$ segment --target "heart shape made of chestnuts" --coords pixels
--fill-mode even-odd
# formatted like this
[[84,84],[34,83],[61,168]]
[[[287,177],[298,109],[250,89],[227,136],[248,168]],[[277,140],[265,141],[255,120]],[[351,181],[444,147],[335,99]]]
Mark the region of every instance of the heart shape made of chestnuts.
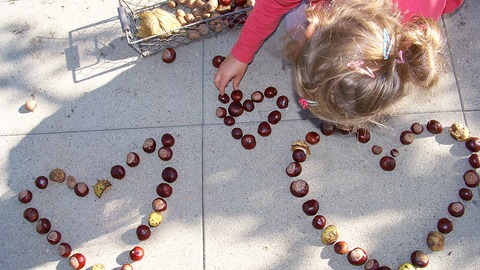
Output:
[[[39,211],[33,207],[27,207],[23,213],[23,217],[28,221],[35,224],[35,228],[38,233],[42,235],[46,235],[47,241],[50,245],[57,245],[58,254],[63,258],[69,258],[69,265],[74,269],[81,269],[85,267],[86,263],[86,258],[81,252],[74,252],[70,244],[62,241],[62,233],[56,230],[52,229],[52,222],[46,217],[40,217]],[[177,180],[178,174],[175,168],[171,167],[165,167],[161,175],[164,181],[157,186],[156,191],[158,197],[152,200],[152,205],[153,211],[149,214],[148,224],[142,224],[137,227],[136,231],[136,235],[139,241],[146,241],[151,235],[151,229],[160,225],[163,219],[162,214],[167,208],[167,203],[166,199],[172,195],[172,188],[170,184]],[[67,186],[72,189],[76,195],[83,198],[89,194],[89,186],[83,182],[77,182],[73,176],[66,174],[64,170],[57,168],[52,170],[48,177],[44,176],[38,176],[35,180],[35,184],[38,189],[46,189],[51,181],[56,184],[66,182]],[[161,138],[162,145],[157,152],[159,158],[163,161],[169,161],[173,156],[172,147],[176,141],[170,133],[164,133]],[[104,192],[110,189],[112,185],[109,179],[100,179],[93,187],[95,195],[100,199]],[[112,178],[120,180],[124,178],[127,173],[123,165],[114,165],[110,170],[110,174]],[[138,244],[128,252],[130,260],[134,262],[142,259],[144,255],[144,249]],[[140,162],[140,156],[135,152],[129,152],[126,158],[126,164],[131,168],[138,166]],[[144,152],[150,154],[156,151],[157,144],[154,138],[147,138],[142,147]],[[33,198],[33,194],[31,190],[26,189],[19,192],[18,199],[21,203],[26,204],[30,203]],[[94,270],[100,270],[105,269],[103,264],[94,264],[91,269]],[[121,266],[121,270],[133,269],[131,264],[125,264]]]
[[[315,199],[310,199],[302,203],[302,210],[308,216],[313,216],[312,225],[316,230],[322,230],[321,241],[324,245],[332,245],[335,252],[341,255],[347,254],[347,259],[353,266],[363,266],[367,270],[392,270],[387,266],[381,266],[377,260],[368,256],[366,251],[360,247],[350,248],[346,242],[340,240],[339,230],[334,224],[327,225],[327,220],[325,216],[318,214],[319,208],[319,202]],[[458,195],[462,201],[456,200],[448,205],[447,210],[452,217],[458,218],[464,215],[465,209],[465,203],[472,200],[473,196],[472,188],[477,188],[480,183],[480,177],[476,170],[480,167],[480,159],[477,153],[480,149],[480,138],[471,136],[467,127],[459,123],[455,123],[450,126],[449,131],[451,137],[460,142],[465,142],[465,147],[472,152],[468,160],[472,169],[468,169],[462,176],[466,187],[459,188]],[[310,147],[320,143],[320,134],[312,130],[305,135],[305,140],[297,141],[291,146],[293,160],[286,168],[286,174],[290,177],[300,176],[302,169],[302,164],[311,153]],[[453,229],[454,223],[446,216],[437,221],[437,231],[430,231],[426,238],[427,246],[433,251],[439,251],[444,249],[445,239],[444,235],[450,233]],[[416,250],[411,253],[411,262],[402,263],[397,270],[413,270],[426,267],[430,261],[427,255],[423,250]],[[409,129],[400,133],[400,143],[407,146],[414,142],[415,136],[420,134],[425,130],[421,123],[413,123]],[[309,192],[309,185],[304,179],[297,179],[290,183],[290,191],[293,196],[303,199]],[[384,155],[379,162],[380,167],[386,171],[393,171],[396,166],[395,158],[400,152],[396,149],[392,149],[389,155]],[[426,125],[427,130],[433,135],[440,134],[444,129],[441,123],[436,120],[430,120]],[[356,138],[361,143],[367,143],[370,139],[370,133],[367,129],[361,128],[356,131]],[[330,136],[335,132],[334,126],[327,123],[322,123],[320,128],[323,135]],[[380,155],[382,151],[382,146],[374,145],[371,150],[376,155]]]
[[[219,101],[224,104],[230,103],[227,108],[219,106],[216,110],[216,116],[223,119],[225,126],[234,126],[236,121],[235,119],[240,116],[245,112],[252,112],[255,108],[255,106],[263,101],[265,96],[268,99],[272,99],[276,96],[278,92],[276,88],[272,86],[268,86],[263,92],[259,91],[256,91],[251,94],[250,99],[243,100],[243,92],[240,90],[233,90],[230,96],[226,93],[218,96]],[[272,110],[268,116],[268,121],[263,121],[258,125],[257,132],[261,137],[267,137],[272,133],[272,129],[271,125],[275,125],[279,123],[282,117],[281,112],[277,110]],[[243,147],[248,150],[255,148],[256,144],[256,139],[254,135],[250,133],[248,134],[244,134],[241,128],[234,127],[231,132],[232,137],[237,140],[240,140]],[[288,108],[289,98],[281,94],[276,100],[276,104],[279,109],[284,109]]]

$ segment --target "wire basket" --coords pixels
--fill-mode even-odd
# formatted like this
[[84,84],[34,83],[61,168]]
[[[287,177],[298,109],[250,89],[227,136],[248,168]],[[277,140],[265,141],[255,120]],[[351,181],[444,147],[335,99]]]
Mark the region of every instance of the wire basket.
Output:
[[[212,11],[210,15],[200,16],[195,16],[196,20],[179,27],[168,32],[147,37],[138,37],[141,22],[140,15],[144,12],[160,8],[174,15],[180,10],[187,14],[192,14],[201,10],[199,7],[185,4],[179,4],[180,0],[154,2],[146,0],[129,1],[119,0],[120,5],[118,8],[119,18],[122,28],[127,40],[128,45],[144,57],[146,57],[160,52],[166,48],[173,48],[211,37],[230,30],[242,27],[248,15],[252,11],[252,6],[246,6],[232,8],[224,13],[220,11]],[[176,7],[172,7],[173,3],[167,3],[175,1]]]

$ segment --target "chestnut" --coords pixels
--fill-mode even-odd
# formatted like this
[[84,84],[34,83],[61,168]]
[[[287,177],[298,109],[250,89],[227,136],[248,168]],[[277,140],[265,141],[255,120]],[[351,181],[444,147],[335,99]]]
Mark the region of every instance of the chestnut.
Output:
[[231,116],[236,117],[240,116],[243,114],[244,110],[242,104],[238,101],[234,101],[232,102],[231,102],[228,108],[228,111]]
[[378,270],[380,266],[378,261],[375,259],[368,259],[364,266],[364,269],[367,270]]
[[129,254],[130,258],[134,261],[138,261],[142,259],[144,255],[144,251],[141,247],[137,246],[135,246],[130,252]]
[[320,125],[320,129],[322,134],[326,136],[329,136],[333,134],[335,129],[333,124],[328,122],[322,122]]
[[151,235],[151,231],[149,227],[150,226],[144,225],[142,224],[137,227],[136,232],[137,237],[140,241],[144,241],[148,239]]
[[429,132],[433,134],[438,134],[442,132],[443,131],[443,127],[441,123],[436,120],[435,120],[431,119],[433,120],[428,121],[426,127]]
[[35,179],[35,184],[37,187],[37,188],[41,189],[45,189],[47,187],[48,183],[48,178],[44,176],[40,176]]
[[172,167],[166,167],[162,172],[162,179],[169,183],[174,183],[172,182],[176,181],[178,174],[176,170]]
[[392,157],[397,157],[399,154],[399,150],[394,148],[395,149],[391,149],[390,153]]
[[167,183],[161,183],[157,186],[156,191],[156,193],[161,197],[165,198],[170,197],[173,191],[172,187]]
[[243,92],[240,90],[233,90],[230,96],[231,96],[232,100],[234,101],[238,101],[238,102],[242,100],[243,98]]
[[242,138],[243,136],[243,132],[240,128],[236,127],[237,128],[233,128],[231,132],[233,138],[238,140]]
[[277,98],[276,104],[278,108],[282,109],[286,109],[288,106],[289,101],[288,97],[287,97],[283,95]]
[[386,171],[390,171],[394,170],[396,166],[396,162],[394,158],[387,156],[385,156],[381,158],[380,163],[381,168]]
[[439,251],[444,249],[445,238],[444,237],[440,232],[435,231],[431,231],[427,236],[427,246],[433,251]]
[[293,196],[298,197],[303,197],[307,195],[309,191],[309,186],[307,182],[301,179],[300,179],[292,182],[290,186],[290,191]]
[[80,253],[76,253],[72,255],[69,260],[69,265],[74,269],[80,269],[84,267],[86,263],[86,259],[84,255]]
[[277,89],[275,87],[271,86],[267,87],[264,91],[264,96],[268,98],[272,98],[276,96],[277,94]]
[[324,216],[320,215],[315,215],[313,219],[312,220],[312,226],[316,229],[320,230],[324,228],[326,224],[326,218]]
[[469,201],[473,198],[473,194],[472,190],[471,190],[467,188],[462,188],[460,189],[459,190],[459,197],[464,200],[467,201]]
[[401,264],[397,269],[398,270],[414,270],[417,268],[413,266],[414,265],[408,262],[405,262]]
[[223,118],[226,117],[227,113],[227,110],[225,108],[221,107],[217,107],[216,112],[215,112],[217,117],[219,118]]
[[268,116],[268,121],[270,124],[275,125],[281,120],[281,113],[277,110],[273,110],[275,111],[270,112]]
[[437,228],[441,233],[446,234],[450,233],[453,230],[454,226],[453,222],[447,218],[441,218],[437,223]]
[[138,154],[134,152],[131,152],[127,154],[126,160],[126,164],[130,167],[134,167],[138,166],[139,162],[140,162],[140,158]]
[[225,57],[220,55],[215,55],[217,56],[214,56],[212,60],[212,64],[215,68],[219,68],[219,67],[221,64],[225,59]]
[[448,211],[450,214],[451,215],[455,217],[459,217],[463,216],[463,215],[465,211],[465,206],[460,202],[451,202],[448,207]]
[[30,222],[34,222],[38,220],[39,216],[37,209],[31,207],[26,209],[25,209],[23,213],[23,217]]
[[256,103],[259,103],[263,101],[264,97],[263,93],[259,91],[256,91],[251,94],[251,100]]
[[305,201],[302,206],[302,210],[303,210],[305,214],[311,216],[316,215],[319,209],[319,205],[318,201],[314,199],[310,199],[310,200]]
[[74,176],[69,175],[69,176],[66,177],[66,184],[68,188],[73,189],[74,189],[74,188],[76,184],[76,180]]
[[314,145],[318,144],[320,141],[320,136],[317,132],[313,131],[309,131],[305,136],[305,139],[309,144]]
[[18,199],[20,202],[25,204],[30,202],[32,200],[33,196],[31,191],[29,190],[21,190],[18,195]]
[[383,149],[381,146],[377,145],[373,145],[371,151],[372,149],[372,153],[376,155],[380,155],[382,153]]
[[173,156],[173,152],[170,147],[166,146],[162,146],[158,151],[158,155],[161,160],[166,161],[170,160]]
[[173,136],[170,134],[168,133],[164,133],[161,138],[161,143],[162,141],[163,146],[171,147],[175,144],[175,140]]
[[241,7],[247,4],[247,0],[233,0],[235,6],[240,7]]
[[260,123],[257,130],[259,135],[263,137],[266,137],[270,135],[272,131],[270,124],[267,122],[264,121]]
[[292,152],[292,156],[293,160],[300,163],[305,161],[307,156],[305,152],[301,149],[297,149]]
[[288,163],[290,164],[286,167],[286,174],[291,177],[295,177],[300,175],[302,171],[302,167],[300,163],[295,161],[295,162]]
[[365,264],[368,258],[367,253],[361,248],[357,247],[348,252],[347,257],[347,259],[351,265],[359,266]]
[[422,133],[424,129],[423,125],[419,123],[416,122],[411,125],[410,130],[416,135],[418,135]]
[[61,233],[55,230],[51,230],[47,235],[47,240],[51,245],[55,245],[59,243],[61,239]]
[[152,138],[147,138],[144,142],[143,146],[143,150],[147,153],[153,153],[155,151],[156,147],[156,141]]
[[235,123],[235,118],[232,116],[226,116],[224,119],[224,124],[227,126],[233,126]]
[[466,148],[472,152],[476,152],[480,151],[480,138],[476,137],[470,137],[465,140],[465,144]]
[[121,268],[119,269],[122,270],[133,270],[133,268],[131,264],[123,264]]
[[49,220],[46,218],[41,218],[36,221],[36,231],[40,234],[45,234],[49,232],[51,228],[51,224]]
[[474,168],[480,168],[480,159],[478,155],[479,154],[473,153],[475,154],[470,155],[469,160],[469,164]]
[[157,198],[153,200],[152,205],[153,210],[158,212],[162,212],[166,210],[167,208],[167,203],[165,199],[161,198]]
[[66,178],[66,174],[65,173],[62,169],[58,168],[57,168],[53,170],[52,170],[49,175],[49,180],[60,183],[64,182]]
[[405,130],[407,131],[403,131],[400,135],[400,141],[403,145],[407,145],[411,144],[414,140],[415,136],[413,132],[409,130]]
[[172,63],[176,58],[176,51],[172,48],[165,48],[162,52],[162,61],[166,63]]
[[467,187],[474,188],[479,186],[480,181],[480,177],[478,173],[474,170],[473,169],[465,172],[463,176],[464,181],[467,186]]
[[326,245],[331,245],[335,243],[338,240],[340,233],[338,229],[335,225],[329,225],[322,231],[321,238],[321,242]]
[[221,94],[218,95],[218,99],[221,103],[226,104],[230,102],[230,96],[229,98],[228,94],[224,93],[226,94],[221,95]]
[[253,149],[256,145],[256,140],[254,136],[250,134],[247,134],[242,137],[241,142],[242,146],[246,149],[249,150]]
[[63,258],[65,258],[69,257],[72,251],[70,244],[66,243],[60,243],[57,249],[58,254]]
[[367,129],[363,128],[361,128],[357,130],[356,135],[358,142],[362,143],[366,143],[370,141],[370,133]]
[[243,105],[242,105],[245,111],[250,112],[254,110],[255,106],[254,102],[250,99],[246,99],[245,101],[244,99]]
[[347,253],[348,251],[348,244],[344,241],[337,241],[333,246],[334,251],[338,254],[343,255]]
[[85,197],[89,192],[89,187],[83,182],[79,182],[75,185],[74,190],[75,194],[80,197]]
[[414,266],[420,268],[424,268],[428,266],[429,260],[429,259],[426,253],[420,250],[415,250],[411,255],[411,261]]
[[113,178],[121,180],[122,179],[125,177],[126,172],[123,166],[119,165],[116,165],[111,168],[110,173]]

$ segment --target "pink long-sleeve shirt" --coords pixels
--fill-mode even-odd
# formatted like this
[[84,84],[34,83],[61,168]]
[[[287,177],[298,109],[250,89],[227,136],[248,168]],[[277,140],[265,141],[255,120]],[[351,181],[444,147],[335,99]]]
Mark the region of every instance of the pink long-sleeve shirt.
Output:
[[[299,5],[303,1],[299,0],[257,0],[253,9],[246,22],[238,39],[231,52],[234,57],[241,62],[246,63],[251,63],[256,53],[264,42],[274,31],[285,14]],[[402,12],[406,20],[415,15],[420,15],[437,20],[444,14],[452,12],[462,4],[463,0],[394,0]]]

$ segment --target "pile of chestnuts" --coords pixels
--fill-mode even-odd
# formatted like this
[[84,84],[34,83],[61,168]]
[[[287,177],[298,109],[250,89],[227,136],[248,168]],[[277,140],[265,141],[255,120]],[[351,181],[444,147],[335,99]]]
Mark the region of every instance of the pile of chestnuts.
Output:
[[[268,86],[263,92],[260,91],[256,91],[252,93],[249,99],[244,99],[243,92],[240,90],[233,90],[230,96],[227,94],[217,96],[219,101],[224,104],[229,104],[228,108],[222,107],[217,107],[215,113],[217,117],[222,118],[226,126],[234,126],[236,121],[236,118],[241,116],[245,112],[252,112],[255,108],[255,106],[263,101],[265,97],[271,99],[275,97],[278,92],[276,88],[272,86]],[[274,110],[269,113],[267,121],[263,121],[258,125],[257,132],[261,137],[268,137],[272,132],[272,125],[278,124],[282,117],[281,112],[277,110]],[[231,135],[235,140],[240,140],[243,147],[248,150],[255,148],[256,144],[256,137],[252,134],[244,134],[241,128],[234,127],[231,131]],[[283,95],[277,98],[276,104],[279,109],[284,109],[288,108],[289,98]]]
[[[387,266],[381,266],[377,260],[369,257],[364,249],[357,247],[351,249],[345,241],[339,241],[340,235],[339,229],[334,225],[327,225],[326,217],[318,213],[320,204],[314,199],[308,199],[302,203],[302,211],[308,216],[313,216],[312,225],[315,229],[322,230],[321,241],[324,245],[332,245],[335,252],[341,255],[347,254],[347,261],[354,266],[363,266],[367,270],[392,270]],[[450,203],[447,208],[449,215],[457,219],[465,214],[465,202],[471,201],[473,197],[472,188],[478,188],[480,181],[480,177],[476,170],[480,165],[478,153],[480,149],[480,138],[471,136],[467,127],[459,123],[455,123],[450,126],[449,131],[451,137],[457,141],[464,142],[467,149],[472,152],[468,160],[472,169],[467,170],[462,177],[466,187],[459,188],[458,195],[461,200]],[[311,153],[310,147],[320,142],[320,136],[315,130],[307,133],[304,140],[294,142],[291,148],[293,161],[288,164],[285,171],[288,177],[299,177],[303,169],[302,164]],[[444,249],[445,241],[444,235],[454,230],[454,224],[450,217],[441,217],[437,223],[437,230],[430,231],[426,238],[426,243],[430,250],[439,251]],[[420,250],[416,250],[411,253],[410,262],[403,263],[397,268],[401,270],[411,270],[428,267],[429,259],[426,253]],[[401,132],[399,140],[402,145],[409,145],[413,143],[416,135],[422,134],[424,127],[421,123],[413,123],[409,129]],[[290,182],[290,191],[293,196],[300,198],[306,197],[309,192],[308,182],[300,178]],[[399,150],[395,148],[390,150],[390,156],[386,155],[380,159],[380,167],[387,172],[395,169],[396,165],[395,157],[399,156]],[[444,129],[440,122],[432,119],[426,123],[426,130],[434,135],[442,133]],[[331,124],[325,122],[320,125],[320,132],[327,137],[333,134],[338,129]],[[367,143],[370,139],[370,133],[364,128],[356,130],[356,138],[361,143]],[[384,149],[378,145],[373,145],[371,151],[376,155],[380,155]],[[343,134],[351,133],[344,130],[338,130]]]
[[[40,217],[39,212],[36,208],[28,207],[23,211],[23,217],[28,221],[35,224],[35,228],[38,233],[46,235],[47,242],[52,245],[58,245],[57,250],[61,258],[69,258],[69,265],[74,269],[81,269],[85,267],[86,263],[86,257],[81,253],[74,253],[70,244],[66,242],[62,242],[62,235],[59,231],[51,229],[52,225],[49,219],[44,217]],[[161,174],[163,182],[158,185],[156,189],[157,196],[152,202],[152,211],[148,219],[148,225],[142,224],[137,227],[135,232],[138,240],[143,242],[151,237],[151,228],[155,227],[161,224],[162,220],[162,214],[167,208],[167,203],[166,199],[171,196],[172,192],[171,184],[177,180],[178,174],[175,168],[171,167],[166,167]],[[38,176],[34,182],[37,188],[44,189],[52,182],[61,183],[66,181],[69,188],[73,189],[76,195],[80,197],[86,197],[89,192],[89,188],[87,184],[83,182],[77,182],[73,176],[67,175],[64,170],[57,168],[52,170],[48,177],[42,176]],[[163,161],[170,160],[173,156],[173,152],[171,148],[175,143],[175,139],[170,133],[164,133],[161,138],[162,145],[157,152],[159,158]],[[94,187],[94,191],[98,198],[102,197],[103,193],[111,188],[112,184],[108,179],[102,179],[97,181]],[[125,166],[119,165],[114,165],[110,170],[111,177],[118,180],[122,180],[126,174]],[[130,258],[133,262],[141,260],[144,255],[143,247],[136,246],[128,252]],[[140,162],[140,156],[135,152],[131,152],[127,154],[126,161],[127,166],[132,168],[138,166]],[[156,151],[156,141],[152,138],[147,138],[142,147],[145,153],[149,154]],[[26,204],[30,203],[33,198],[33,193],[27,189],[19,192],[18,199],[21,203]],[[133,269],[131,264],[123,264],[121,270]],[[105,269],[103,264],[92,265],[92,269]]]

